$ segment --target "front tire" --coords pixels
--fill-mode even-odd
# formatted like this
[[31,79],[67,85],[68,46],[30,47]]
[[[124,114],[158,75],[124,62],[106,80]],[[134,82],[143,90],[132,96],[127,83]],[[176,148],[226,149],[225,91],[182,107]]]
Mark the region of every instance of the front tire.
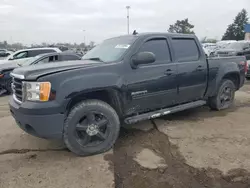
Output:
[[7,92],[7,94],[12,94],[12,87],[11,89],[12,80],[10,79],[6,81],[5,84],[5,88]]
[[64,126],[63,140],[68,149],[74,153],[81,156],[85,156],[92,155],[105,152],[111,149],[117,139],[119,135],[120,127],[120,123],[119,118],[115,110],[111,106],[104,102],[99,100],[87,100],[77,104],[73,107],[65,121]]
[[219,89],[217,93],[214,97],[212,97],[208,100],[208,104],[211,109],[213,110],[217,110],[217,111],[229,108],[230,107],[231,107],[234,101],[235,93],[236,89],[235,85],[232,80],[224,79],[223,79],[220,85]]

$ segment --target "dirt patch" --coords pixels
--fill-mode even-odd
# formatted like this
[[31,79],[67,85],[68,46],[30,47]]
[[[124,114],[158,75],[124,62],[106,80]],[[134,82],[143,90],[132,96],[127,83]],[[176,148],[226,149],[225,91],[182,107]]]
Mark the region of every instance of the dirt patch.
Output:
[[[112,160],[114,168],[116,188],[124,188],[128,187],[133,188],[168,188],[172,187],[179,188],[185,188],[189,187],[196,188],[208,187],[219,188],[246,188],[250,183],[250,175],[247,171],[239,169],[233,170],[225,177],[219,170],[210,168],[208,169],[201,168],[201,169],[192,167],[188,165],[176,146],[170,143],[168,137],[164,134],[155,129],[147,133],[136,130],[122,130],[121,135],[114,148],[114,155],[106,156],[106,159]],[[149,170],[137,164],[133,159],[143,148],[148,148],[154,151],[163,158],[168,166],[168,168],[164,170],[159,169],[155,170]]]
[[138,153],[134,159],[139,165],[145,168],[152,169],[163,169],[163,170],[167,168],[167,164],[165,162],[163,158],[158,156],[157,153],[156,153],[151,150],[147,148],[145,148],[140,152]]
[[109,168],[107,161],[103,160],[103,155],[97,155],[89,157],[79,157],[75,155],[70,152],[64,151],[52,151],[42,152],[30,152],[22,154],[10,154],[0,155],[0,188],[53,188],[81,188],[79,187],[88,188],[112,188],[114,183],[113,174],[108,168]]
[[0,96],[0,118],[2,117],[9,116],[10,114],[9,108],[8,104],[9,96]]
[[[249,123],[250,119],[248,115],[250,108],[241,108],[225,117],[216,117],[204,118],[197,121],[190,121],[188,117],[184,121],[176,117],[176,119],[171,121],[161,120],[155,120],[158,128],[161,132],[168,135],[171,143],[177,145],[180,151],[185,158],[188,164],[197,168],[207,168],[209,167],[218,169],[224,173],[222,174],[227,174],[232,169],[239,168],[243,168],[250,171],[250,152],[249,148],[250,142],[249,136],[250,130]],[[198,116],[202,118],[202,115]]]

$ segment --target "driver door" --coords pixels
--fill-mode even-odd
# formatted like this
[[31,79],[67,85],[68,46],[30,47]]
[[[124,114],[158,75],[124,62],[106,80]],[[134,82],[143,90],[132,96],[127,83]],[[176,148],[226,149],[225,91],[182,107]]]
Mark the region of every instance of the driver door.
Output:
[[151,52],[155,54],[156,60],[153,64],[145,64],[139,65],[136,69],[132,69],[130,73],[126,78],[127,82],[127,86],[128,100],[126,105],[127,113],[136,113],[165,107],[170,106],[174,104],[177,98],[177,84],[176,80],[177,70],[177,66],[172,60],[167,38],[152,38],[143,43],[138,52]]

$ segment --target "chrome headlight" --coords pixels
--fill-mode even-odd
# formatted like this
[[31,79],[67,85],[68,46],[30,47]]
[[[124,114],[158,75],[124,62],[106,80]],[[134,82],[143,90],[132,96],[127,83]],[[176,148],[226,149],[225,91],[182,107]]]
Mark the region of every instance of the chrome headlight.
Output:
[[50,96],[51,87],[51,83],[49,82],[23,82],[23,100],[26,101],[48,101]]

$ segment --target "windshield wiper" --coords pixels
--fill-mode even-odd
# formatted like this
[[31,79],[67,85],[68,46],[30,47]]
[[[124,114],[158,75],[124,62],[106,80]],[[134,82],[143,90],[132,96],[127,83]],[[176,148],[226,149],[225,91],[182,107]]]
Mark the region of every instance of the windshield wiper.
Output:
[[94,61],[105,62],[102,60],[98,57],[92,57],[94,58],[83,59],[86,60],[92,60]]

